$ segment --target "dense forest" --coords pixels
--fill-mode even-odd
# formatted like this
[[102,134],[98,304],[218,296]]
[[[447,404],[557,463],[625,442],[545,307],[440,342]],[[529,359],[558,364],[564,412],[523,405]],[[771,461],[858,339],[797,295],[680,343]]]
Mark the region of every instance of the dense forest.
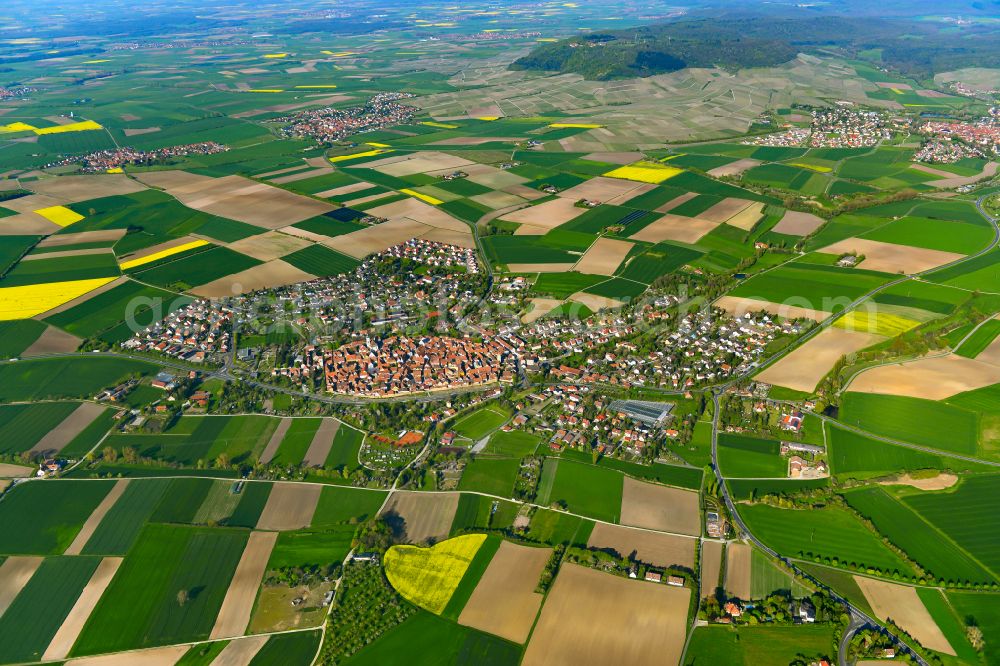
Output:
[[967,66],[1000,67],[1000,29],[989,24],[962,25],[898,20],[861,19],[830,16],[798,18],[742,16],[730,18],[689,19],[658,25],[579,36],[541,46],[511,64],[511,69],[582,74],[587,79],[599,80],[649,76],[690,67],[718,67],[729,70],[776,65],[789,61],[799,52],[834,52],[850,57],[877,49],[883,64],[917,79],[930,79],[937,73]]

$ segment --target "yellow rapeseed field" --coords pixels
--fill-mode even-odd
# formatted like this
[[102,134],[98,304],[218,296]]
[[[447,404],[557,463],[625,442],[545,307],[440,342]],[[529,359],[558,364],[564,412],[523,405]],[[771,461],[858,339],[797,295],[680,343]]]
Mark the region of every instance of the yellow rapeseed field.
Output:
[[437,122],[435,121],[424,121],[419,123],[426,126],[444,129],[455,129],[459,127],[458,125]]
[[70,209],[60,205],[34,210],[35,213],[56,224],[62,227],[67,227],[85,218],[84,217]]
[[392,147],[388,144],[381,143],[375,142],[366,142],[366,146],[367,145],[377,148],[389,148]]
[[270,59],[278,59],[285,58],[289,55],[286,53],[276,53],[272,54],[266,54],[262,57]]
[[411,189],[405,188],[400,190],[400,192],[423,201],[429,204],[437,206],[445,202],[429,195],[421,193]]
[[854,310],[837,319],[833,325],[838,328],[858,332],[870,333],[890,337],[894,337],[917,326],[921,322],[899,315],[885,312],[877,313],[864,310]]
[[41,314],[102,286],[117,278],[115,276],[93,279],[59,282],[0,288],[0,321],[26,319]]
[[196,248],[208,245],[208,241],[199,239],[195,241],[190,242],[167,249],[142,257],[125,261],[119,263],[119,269],[126,270],[157,261],[164,258]]
[[381,149],[377,149],[368,151],[346,155],[335,156],[328,159],[332,163],[337,163],[358,158],[376,156],[387,152],[391,152],[391,150]]
[[334,89],[338,87],[338,86],[334,84],[324,85],[320,85],[299,85],[293,86],[297,89]]
[[479,549],[486,540],[486,534],[470,534],[452,538],[428,548],[413,546],[394,546],[386,552],[384,560],[385,573],[392,586],[405,598],[416,605],[436,614],[443,612]]
[[34,129],[35,134],[42,135],[83,131],[104,130],[103,126],[96,122],[91,120],[87,120],[68,124]]
[[641,161],[633,164],[617,168],[604,174],[604,176],[635,181],[657,184],[667,180],[682,172],[682,169],[654,162]]
[[581,123],[552,123],[547,126],[553,128],[571,128],[594,129],[603,127],[604,126],[599,124]]
[[256,93],[280,93],[285,91],[282,89],[248,89],[247,92]]
[[790,166],[792,166],[814,171],[821,173],[827,173],[832,171],[832,168],[825,166],[818,165],[805,163],[790,163]]

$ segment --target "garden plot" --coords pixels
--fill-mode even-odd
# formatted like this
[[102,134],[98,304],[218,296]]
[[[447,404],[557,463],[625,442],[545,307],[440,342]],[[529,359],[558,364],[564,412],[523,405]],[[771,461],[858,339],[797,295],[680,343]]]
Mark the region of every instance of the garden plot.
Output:
[[542,572],[552,553],[551,549],[525,546],[503,541],[458,618],[460,624],[491,633],[517,643],[523,643],[527,638],[543,601],[543,595],[535,591]]
[[602,549],[611,548],[624,558],[634,553],[637,560],[657,567],[668,567],[672,565],[693,568],[695,563],[695,539],[597,522],[594,527],[587,543],[588,547]]
[[830,317],[831,313],[804,307],[776,303],[748,298],[731,296],[724,296],[715,301],[712,305],[726,311],[735,317],[739,318],[748,313],[764,311],[784,319],[810,319],[818,322]]
[[767,368],[756,377],[759,381],[805,392],[811,392],[841,357],[853,353],[884,340],[881,336],[829,327]]
[[787,211],[772,231],[783,234],[798,236],[805,236],[811,234],[819,228],[825,223],[824,219],[810,213],[795,211]]
[[421,543],[431,539],[441,539],[447,537],[457,511],[460,493],[422,493],[402,491],[395,491],[382,510],[382,515],[396,514],[403,520],[407,542]]
[[30,183],[30,189],[37,194],[46,195],[60,199],[65,202],[72,203],[105,197],[130,194],[142,191],[146,189],[143,185],[129,178],[123,174],[97,174],[95,175],[73,175],[42,179]]
[[109,492],[92,512],[64,553],[66,555],[78,555],[82,553],[84,548],[107,514],[125,491],[129,483],[129,479],[119,479]]
[[302,464],[309,467],[316,466],[323,466],[328,457],[333,445],[334,439],[339,429],[341,422],[336,419],[327,417],[329,418],[323,418],[320,426],[317,430],[303,459]]
[[849,238],[823,248],[819,252],[838,255],[847,254],[864,255],[864,259],[859,265],[866,269],[888,273],[902,273],[909,274],[918,273],[962,259],[965,255],[957,253],[909,246],[857,238]]
[[[623,664],[669,666],[678,664],[684,646],[690,594],[689,589],[636,581],[572,564],[563,564],[548,595],[522,661],[523,666],[550,666],[554,664]],[[595,609],[600,609],[600,625],[595,625]]]
[[724,176],[736,176],[741,174],[745,171],[761,164],[759,160],[748,158],[744,158],[712,169],[707,172],[709,175],[716,178]]
[[5,559],[0,565],[0,616],[5,612],[42,563],[44,557],[28,556],[13,556]]
[[399,155],[365,163],[365,168],[375,169],[381,173],[396,177],[400,177],[444,171],[452,171],[475,164],[475,163],[460,157],[441,152],[431,151],[425,151],[404,155]]
[[648,225],[630,237],[635,240],[656,243],[667,240],[681,241],[687,243],[694,243],[717,227],[718,223],[696,217],[686,217],[668,213]]
[[49,456],[57,454],[88,426],[104,412],[106,408],[102,405],[87,402],[83,403],[60,423],[54,427],[32,447],[29,453],[33,455],[43,454]]
[[233,637],[243,635],[249,624],[256,596],[266,570],[268,561],[278,537],[278,532],[252,532],[232,579],[210,635],[211,639]]
[[638,481],[626,476],[624,482],[621,509],[621,524],[697,536],[701,534],[698,493],[691,491],[674,488]]
[[190,290],[193,294],[207,298],[219,298],[237,295],[257,290],[282,286],[315,280],[316,276],[301,270],[282,260],[276,259],[215,280]]
[[877,617],[882,620],[890,619],[925,647],[945,654],[956,656],[955,651],[920,599],[915,588],[855,575],[854,579]]
[[750,600],[752,594],[751,589],[751,562],[752,550],[749,545],[740,543],[730,542],[726,549],[726,570],[724,587],[727,593],[742,600]]
[[614,275],[619,266],[633,248],[634,244],[630,242],[601,237],[597,239],[578,261],[574,269],[575,271],[586,274],[610,276]]
[[515,235],[542,235],[571,220],[583,214],[587,209],[576,206],[575,199],[557,197],[557,198],[501,216],[500,220],[522,225],[515,231]]
[[717,541],[703,541],[700,563],[701,567],[700,576],[700,594],[701,598],[714,595],[719,584],[720,575],[722,566],[723,544]]
[[21,353],[21,357],[28,358],[53,354],[69,353],[75,351],[83,340],[52,325],[46,327],[39,337]]
[[277,259],[309,246],[311,244],[306,240],[277,231],[273,230],[265,233],[239,240],[228,244],[229,248],[233,250],[265,262]]
[[322,492],[323,485],[315,484],[283,482],[284,483],[274,483],[266,504],[256,524],[256,529],[280,531],[301,529],[309,526]]
[[188,207],[230,219],[269,229],[274,229],[296,223],[332,210],[334,206],[286,190],[238,176],[227,176],[219,178],[198,175],[175,170],[142,173],[139,179],[146,184],[162,188]]
[[[978,359],[969,359],[953,353],[942,357],[926,358],[890,365],[874,367],[864,371],[855,377],[849,386],[849,391],[905,396],[935,400],[942,400],[960,393],[1000,383],[1000,364],[983,361],[981,353]],[[1000,347],[995,340],[991,347]]]
[[42,657],[43,660],[58,660],[65,659],[82,631],[84,626],[123,562],[123,557],[105,557],[99,564],[68,615],[60,626],[48,645]]

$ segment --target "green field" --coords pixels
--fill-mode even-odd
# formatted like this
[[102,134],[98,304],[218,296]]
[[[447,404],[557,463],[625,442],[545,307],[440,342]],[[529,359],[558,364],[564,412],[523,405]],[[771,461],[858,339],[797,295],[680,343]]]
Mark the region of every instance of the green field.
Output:
[[982,583],[994,581],[995,577],[960,549],[949,539],[938,532],[909,508],[895,499],[878,486],[847,491],[845,497],[852,508],[869,520],[895,545],[905,552],[935,578],[934,582],[943,581]]
[[360,467],[358,456],[365,436],[362,432],[345,424],[341,424],[334,439],[333,444],[324,466],[333,469],[338,469],[342,468],[351,471]]
[[989,664],[1000,663],[1000,595],[971,592],[947,592],[946,596],[957,615],[963,623],[971,621],[982,630],[985,641],[985,646],[983,655],[985,663]]
[[139,284],[130,280],[112,289],[97,295],[74,307],[46,318],[48,322],[82,338],[92,337],[116,326],[130,316],[135,323],[143,327],[158,321],[171,312],[190,303],[193,299],[160,289]]
[[866,239],[912,246],[962,254],[972,254],[988,246],[993,238],[992,231],[987,227],[976,224],[915,217],[902,217],[861,236]]
[[756,548],[753,548],[751,558],[751,599],[762,599],[778,591],[790,591],[794,597],[806,596],[809,591],[796,581],[793,575],[779,568],[769,558]]
[[312,566],[325,567],[342,562],[351,549],[354,536],[357,529],[354,525],[337,525],[320,530],[301,530],[281,532],[273,550],[267,565],[270,570],[284,567],[307,567]]
[[477,456],[469,461],[464,470],[459,485],[459,490],[481,492],[502,497],[511,497],[513,490],[520,466],[520,460],[512,458],[498,458]]
[[78,403],[65,402],[58,403],[23,404],[0,406],[0,453],[16,454],[29,450],[37,443],[52,429],[78,408]]
[[563,299],[577,292],[582,291],[597,284],[609,280],[606,276],[584,274],[572,272],[564,273],[541,273],[531,289],[537,293],[550,295],[555,298]]
[[920,599],[960,659],[967,663],[977,663],[980,658],[967,639],[964,621],[967,618],[960,618],[943,591],[938,589],[918,588],[917,593]]
[[767,545],[785,555],[813,561],[836,558],[842,566],[854,565],[858,567],[874,568],[891,573],[895,571],[908,575],[912,573],[910,567],[874,535],[852,514],[842,509],[833,507],[809,510],[777,509],[766,504],[741,506],[740,513],[749,529]]
[[241,499],[226,522],[228,526],[251,528],[255,526],[265,506],[272,488],[272,484],[262,482],[246,483],[241,492]]
[[491,407],[485,407],[460,418],[454,424],[452,428],[458,435],[476,441],[485,437],[505,423],[510,416]]
[[787,477],[787,460],[780,455],[780,443],[775,440],[762,439],[728,433],[720,433],[718,443],[719,467],[725,477],[745,478],[775,477],[782,478]]
[[950,469],[963,470],[974,466],[957,459],[949,458],[883,442],[849,431],[831,425],[828,429],[831,472],[838,477],[868,478],[874,476],[924,469]]
[[54,636],[70,612],[100,562],[100,558],[84,557],[57,557],[45,559],[25,586],[0,618],[0,663],[39,661]]
[[261,451],[278,425],[278,419],[262,415],[240,415],[236,416],[186,416],[178,420],[162,434],[115,434],[107,440],[108,444],[120,450],[127,446],[134,448],[140,456],[194,467],[200,461],[213,461],[223,454],[234,464],[254,459]]
[[558,462],[550,491],[546,493],[539,486],[538,503],[545,505],[562,502],[572,512],[611,522],[617,522],[620,515],[622,493],[624,478],[620,472],[588,464],[565,460],[546,459],[544,466],[543,480],[550,467]]
[[203,251],[185,255],[180,258],[147,268],[143,267],[134,274],[138,280],[146,283],[179,290],[186,290],[247,269],[262,263],[258,260],[238,253],[225,247],[215,246]]
[[162,523],[191,524],[214,486],[215,480],[208,478],[187,478],[173,478],[162,499],[157,505],[150,518],[151,522]]
[[376,514],[387,496],[385,491],[344,488],[331,486],[324,486],[312,520],[311,527],[316,528],[322,528],[345,523],[358,523],[363,522]]
[[50,258],[43,254],[42,258],[29,261],[23,260],[7,273],[3,280],[4,287],[10,287],[62,281],[92,279],[116,276],[120,274],[117,261],[111,251],[106,253]]
[[46,328],[44,323],[31,319],[0,321],[0,359],[6,359],[20,356],[43,332]]
[[[73,655],[86,655],[206,639],[211,630],[248,537],[247,531],[160,525],[149,525],[144,530],[90,617],[73,649]],[[177,601],[180,590],[188,593],[188,600],[182,605]]]
[[275,456],[272,460],[272,464],[285,465],[299,465],[302,461],[310,446],[314,436],[323,421],[319,418],[295,418],[291,423],[281,443]]
[[82,551],[84,554],[103,555],[126,555],[140,532],[165,494],[171,483],[169,479],[131,480],[124,492],[104,517]]
[[987,475],[966,478],[956,487],[945,492],[910,495],[903,498],[903,502],[915,511],[996,575],[1000,571],[1000,516],[983,502],[1000,490],[1000,475]]
[[[511,501],[499,500],[475,494],[463,493],[459,497],[459,503],[449,533],[451,537],[471,530],[506,529],[512,525],[520,506]],[[494,513],[494,504],[497,505]]]
[[976,329],[955,351],[956,354],[969,358],[975,358],[987,348],[1000,334],[1000,320],[994,319],[989,319]]
[[321,636],[319,631],[301,631],[293,633],[281,634],[271,636],[257,654],[253,657],[248,666],[307,666],[311,664],[316,655]]
[[978,448],[979,428],[978,415],[970,411],[950,405],[929,400],[900,396],[848,392],[843,394],[839,416],[843,422],[879,435],[910,443],[963,454],[975,454]]
[[320,245],[314,244],[292,253],[282,258],[283,260],[299,269],[318,277],[323,277],[351,272],[361,263],[353,258]]
[[798,626],[755,626],[735,628],[723,626],[705,626],[696,629],[687,651],[685,666],[712,666],[723,664],[738,666],[754,666],[766,664],[790,664],[802,655],[806,657],[807,664],[821,657],[831,657],[836,639],[832,625],[803,625]]
[[19,362],[15,364],[0,365],[0,402],[83,397],[91,397],[104,388],[115,385],[130,374],[150,375],[156,372],[156,366],[147,362],[114,358],[54,358]]
[[0,503],[0,523],[5,527],[0,532],[0,555],[60,555],[72,542],[86,520],[111,489],[114,481],[96,481],[29,482],[20,485],[5,495]]
[[727,479],[726,483],[734,499],[738,501],[747,500],[768,495],[785,495],[798,493],[809,489],[829,487],[830,480],[826,478],[814,479]]
[[441,615],[442,617],[456,621],[464,608],[493,558],[503,541],[499,536],[489,535],[477,551],[469,565],[458,586],[453,593]]
[[490,437],[489,442],[484,450],[485,453],[501,455],[507,455],[519,458],[535,452],[541,440],[539,436],[519,430],[505,431],[497,431]]
[[790,263],[751,278],[732,291],[730,295],[780,303],[794,297],[800,300],[806,297],[814,308],[831,312],[839,311],[858,298],[889,280],[890,276],[856,269],[842,269],[836,267],[802,263]]

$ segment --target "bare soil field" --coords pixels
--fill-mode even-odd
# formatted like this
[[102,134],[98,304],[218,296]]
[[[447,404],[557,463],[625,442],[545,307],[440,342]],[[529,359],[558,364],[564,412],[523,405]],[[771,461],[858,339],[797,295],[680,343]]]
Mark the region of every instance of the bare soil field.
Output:
[[53,326],[48,326],[42,333],[21,355],[24,359],[51,354],[69,353],[74,351],[82,344],[82,339]]
[[44,558],[33,556],[10,556],[0,566],[0,617],[4,613],[41,564]]
[[[185,236],[173,239],[130,253],[124,254],[118,257],[119,262],[122,263],[133,260],[147,257],[158,253],[167,250],[200,240],[200,239],[194,236]],[[52,255],[42,255],[46,257]]]
[[[994,162],[989,162],[984,167],[980,174],[966,177],[955,176],[950,174],[945,178],[927,183],[928,185],[939,188],[954,188],[972,184],[984,179],[993,177],[997,172],[1000,163]],[[919,168],[916,164],[914,168]]]
[[888,82],[875,82],[875,85],[881,88],[891,89],[906,90],[912,90],[912,86],[908,84],[904,83]]
[[238,176],[215,178],[178,171],[167,171],[141,173],[140,180],[150,186],[162,188],[189,207],[256,226],[273,229],[296,223],[308,218],[320,215],[333,209],[332,205],[275,187]]
[[65,659],[82,631],[86,623],[114,576],[124,559],[120,557],[105,557],[101,561],[68,615],[51,640],[43,655],[42,660],[56,660]]
[[540,298],[532,298],[528,300],[531,305],[531,309],[520,318],[523,323],[532,323],[550,312],[563,303],[562,299]]
[[475,137],[457,137],[441,140],[428,145],[453,146],[477,146],[485,143],[498,142],[515,142],[524,141],[526,137],[492,137],[479,136]]
[[850,238],[837,242],[818,251],[825,253],[834,254],[852,253],[865,255],[864,260],[858,265],[866,269],[890,273],[901,273],[910,274],[923,271],[952,262],[965,256],[957,253],[941,251],[857,238]]
[[572,271],[574,264],[562,263],[513,263],[507,265],[510,272],[519,273],[551,273]]
[[602,237],[597,239],[578,261],[574,270],[581,273],[612,276],[629,253],[635,244],[629,242]]
[[325,462],[330,452],[335,437],[342,423],[336,419],[327,417],[323,419],[312,440],[303,460],[303,464],[307,466],[322,466]]
[[56,425],[32,447],[29,453],[33,455],[43,454],[51,456],[58,453],[88,426],[105,411],[106,407],[97,403],[83,402],[60,423]]
[[441,152],[425,151],[403,156],[388,163],[384,160],[366,163],[365,167],[374,169],[384,174],[399,177],[445,170],[457,170],[475,163],[460,157]]
[[824,219],[812,214],[798,211],[787,211],[779,222],[772,230],[778,233],[799,236],[805,236],[815,231],[825,223]]
[[366,213],[391,220],[399,218],[404,219],[410,219],[433,227],[450,230],[468,232],[468,225],[452,217],[447,213],[432,205],[431,205],[413,197],[369,209]]
[[277,259],[309,246],[309,241],[273,230],[262,234],[245,238],[231,243],[227,246],[233,250],[265,262]]
[[64,553],[66,555],[79,555],[106,515],[123,494],[129,483],[129,479],[119,479],[108,493],[93,511]]
[[78,658],[65,662],[65,666],[175,666],[191,647],[187,644],[177,645],[110,654],[106,655]]
[[29,477],[34,474],[36,468],[8,463],[0,463],[0,478],[5,479]]
[[611,548],[624,558],[635,552],[637,560],[659,567],[667,567],[677,565],[693,569],[695,562],[695,553],[696,539],[601,523],[596,523],[587,544],[591,548]]
[[883,620],[890,619],[926,647],[942,653],[954,656],[956,653],[920,599],[913,587],[886,582],[855,575],[854,579],[864,594],[876,616]]
[[726,559],[725,590],[729,594],[743,600],[749,600],[751,596],[751,559],[752,551],[749,545],[730,541],[726,548]]
[[603,162],[620,165],[627,165],[645,158],[642,152],[631,151],[614,152],[600,151],[583,155],[582,159]]
[[470,197],[471,200],[493,209],[500,209],[524,203],[526,203],[526,199],[511,193],[500,191],[494,191]]
[[333,170],[331,166],[321,167],[292,174],[285,175],[269,179],[272,184],[284,184],[298,181],[320,176],[331,173]]
[[355,258],[360,259],[416,237],[420,237],[430,230],[429,226],[408,218],[400,218],[346,234],[324,240],[323,244],[333,249]]
[[666,213],[699,195],[694,192],[687,192],[680,195],[655,209],[655,212],[662,213]]
[[252,636],[229,642],[211,663],[214,666],[248,666],[270,637],[266,635]]
[[[0,236],[15,235],[46,235],[56,233],[61,227],[32,212],[28,212],[0,218]],[[4,206],[10,208],[12,206]]]
[[763,215],[764,203],[754,202],[727,220],[725,224],[747,231],[751,231],[761,219]]
[[942,490],[952,487],[958,482],[958,476],[954,474],[946,472],[941,472],[935,476],[927,478],[914,478],[909,473],[898,475],[893,478],[879,481],[879,485],[904,485],[923,490],[931,491]]
[[700,582],[700,594],[702,598],[713,595],[719,586],[723,551],[723,543],[715,541],[704,541],[702,544]]
[[[537,205],[518,210],[500,217],[501,220],[525,225],[515,230],[515,235],[541,235],[583,214],[586,210],[575,205],[576,199],[558,197]],[[523,232],[527,227],[528,233]]]
[[728,197],[699,214],[700,218],[713,222],[721,223],[728,220],[735,215],[750,206],[753,202],[745,199]]
[[624,481],[620,520],[621,524],[696,536],[701,534],[698,492],[648,483],[625,477]]
[[950,354],[942,357],[924,358],[897,364],[874,367],[859,374],[851,381],[848,390],[858,392],[897,395],[937,400],[942,400],[962,392],[1000,383],[1000,365]]
[[[476,163],[461,167],[468,175],[467,180],[494,189],[504,189],[510,191],[509,189],[526,183],[528,179],[490,165]],[[449,172],[445,170],[436,173],[432,172],[428,175],[445,175]],[[544,196],[539,192],[539,197]]]
[[61,247],[63,246],[90,243],[116,241],[125,235],[127,229],[111,229],[109,230],[102,230],[62,234],[48,237],[39,242],[36,247],[41,248]]
[[127,128],[122,131],[126,137],[130,137],[143,135],[157,132],[161,131],[161,128],[157,126],[145,128]]
[[97,174],[95,175],[75,175],[41,179],[31,183],[29,188],[34,192],[58,198],[66,202],[77,202],[109,196],[131,194],[145,189],[141,184],[129,178],[123,174]]
[[392,192],[380,192],[375,194],[365,195],[352,198],[348,197],[341,200],[341,203],[351,206],[357,206],[382,199],[392,196]]
[[798,306],[780,304],[741,297],[723,296],[713,303],[714,306],[725,310],[737,318],[749,313],[764,311],[785,319],[807,318],[818,322],[830,317],[831,313]]
[[455,231],[446,229],[432,228],[421,236],[423,240],[433,241],[471,249],[475,248],[475,242],[470,232],[466,231]]
[[674,240],[689,243],[694,243],[708,233],[716,228],[720,224],[699,218],[689,218],[668,213],[631,236],[632,239],[653,243],[657,243],[666,240]]
[[419,544],[431,539],[439,540],[447,537],[457,509],[460,493],[423,493],[403,491],[395,491],[382,511],[382,515],[393,512],[404,520],[406,538],[409,543]]
[[337,187],[317,193],[315,196],[323,198],[335,198],[342,195],[346,195],[372,187],[372,184],[363,181]]
[[[679,661],[684,646],[690,593],[689,589],[632,580],[572,564],[563,564],[548,595],[522,661],[522,666],[582,666],[592,664],[629,664],[635,666],[675,666]],[[594,609],[600,609],[600,624],[595,624]]]
[[325,235],[312,232],[292,226],[288,226],[279,230],[284,234],[312,241],[317,243],[321,243],[330,239],[330,237]]
[[255,599],[263,578],[269,558],[278,536],[277,532],[255,532],[251,533],[226,594],[210,636],[211,639],[239,636],[243,635],[249,623]]
[[567,300],[582,304],[592,311],[596,312],[603,309],[615,309],[624,305],[624,302],[619,300],[594,294],[587,293],[580,291],[569,296]]
[[731,163],[711,169],[707,173],[713,177],[732,176],[736,176],[742,174],[743,172],[760,164],[759,160],[748,158],[743,158]]
[[86,248],[74,250],[58,251],[45,253],[29,254],[22,258],[21,262],[28,262],[47,259],[51,259],[102,254],[113,254],[112,248]]
[[503,541],[458,618],[460,624],[488,632],[517,643],[525,643],[543,600],[544,595],[534,592],[541,574],[552,553],[551,549],[525,546]]
[[575,201],[584,198],[609,203],[640,188],[644,184],[635,182],[601,176],[597,176],[565,190],[559,193],[559,197]]
[[270,288],[314,280],[316,276],[301,270],[279,259],[275,259],[266,263],[257,265],[243,271],[221,278],[190,290],[193,294],[208,298],[217,298],[236,295],[266,288]]
[[57,314],[83,303],[94,297],[125,283],[128,279],[125,275],[118,278],[65,303],[35,317],[35,319],[40,319]]
[[301,483],[274,483],[264,509],[256,525],[256,529],[278,531],[301,529],[309,526],[321,495],[322,485]]
[[812,392],[818,383],[841,357],[858,351],[883,340],[881,336],[829,327],[818,334],[756,376],[760,381],[806,392]]

